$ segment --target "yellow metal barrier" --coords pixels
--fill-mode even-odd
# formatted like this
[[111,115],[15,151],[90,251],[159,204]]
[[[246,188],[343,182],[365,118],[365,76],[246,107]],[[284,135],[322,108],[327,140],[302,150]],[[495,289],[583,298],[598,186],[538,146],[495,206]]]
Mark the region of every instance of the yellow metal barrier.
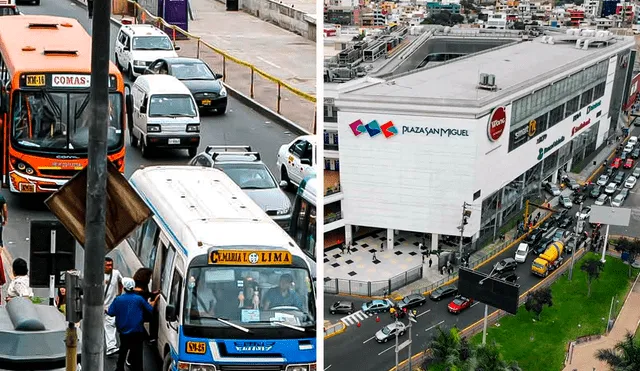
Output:
[[178,55],[185,57],[199,58],[208,64],[214,72],[222,73],[224,82],[236,90],[292,121],[309,132],[316,133],[316,97],[302,91],[246,62],[235,57],[203,40],[198,36],[192,34],[176,26],[167,23],[164,19],[155,16],[135,2],[128,0],[138,23],[152,24],[166,31],[177,46],[181,46]]

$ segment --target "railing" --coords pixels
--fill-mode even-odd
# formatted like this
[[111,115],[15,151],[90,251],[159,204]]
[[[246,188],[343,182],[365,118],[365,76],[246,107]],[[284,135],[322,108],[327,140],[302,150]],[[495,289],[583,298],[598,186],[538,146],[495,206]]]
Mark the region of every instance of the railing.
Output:
[[[563,264],[546,278],[542,280],[531,288],[520,295],[518,303],[519,307],[525,303],[528,293],[538,289],[548,287],[567,270],[570,266],[568,261]],[[460,331],[461,337],[469,338],[479,333],[483,330],[484,323],[484,319],[482,319]],[[414,355],[411,357],[412,365],[419,365],[432,358],[432,353],[430,349],[427,349],[422,352]],[[493,325],[500,319],[508,314],[508,313],[502,310],[497,310],[487,315],[487,323],[488,327]],[[388,371],[411,371],[408,366],[408,362],[405,360],[399,364],[397,368],[393,367]],[[584,254],[586,249],[582,248],[574,254],[574,259],[579,260]]]
[[324,287],[324,292],[331,294],[341,294],[368,296],[383,296],[420,279],[423,277],[423,269],[421,265],[393,277],[387,280],[373,281],[363,281],[335,278],[325,278]]
[[324,335],[325,339],[336,335],[342,333],[346,329],[346,325],[342,322],[338,322],[338,323],[332,325],[324,328]]
[[249,97],[296,124],[309,133],[315,133],[316,125],[316,96],[302,91],[246,62],[235,57],[203,40],[199,37],[168,23],[164,19],[155,16],[134,1],[128,0],[129,4],[135,9],[135,16],[138,23],[152,24],[166,31],[172,39],[176,45],[180,46],[179,55],[183,57],[193,57],[201,59],[210,66],[213,71],[221,71],[223,77],[223,82],[235,90]]
[[324,218],[324,223],[326,224],[334,222],[338,220],[342,219],[342,213],[340,210],[339,212],[331,213]]

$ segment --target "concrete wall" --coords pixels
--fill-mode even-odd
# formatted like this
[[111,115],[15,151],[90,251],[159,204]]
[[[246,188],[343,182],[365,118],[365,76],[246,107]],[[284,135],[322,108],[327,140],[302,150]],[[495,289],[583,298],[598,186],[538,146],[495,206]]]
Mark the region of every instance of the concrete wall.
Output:
[[[267,21],[287,30],[302,36],[312,41],[316,41],[316,19],[300,10],[295,9],[290,6],[283,4],[273,0],[240,0],[240,9],[261,19]],[[226,0],[216,0],[222,3],[226,5]]]

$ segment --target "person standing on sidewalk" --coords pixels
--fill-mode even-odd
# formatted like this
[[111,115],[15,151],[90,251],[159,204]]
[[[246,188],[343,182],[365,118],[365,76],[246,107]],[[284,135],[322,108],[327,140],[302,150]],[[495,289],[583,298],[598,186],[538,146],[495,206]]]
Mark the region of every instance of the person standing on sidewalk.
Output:
[[[122,293],[122,277],[121,273],[113,268],[113,260],[109,257],[105,257],[105,266],[104,281],[105,285],[104,300],[104,307],[106,313],[116,297]],[[116,335],[116,319],[110,315],[105,315],[104,320],[106,351],[107,356],[115,354],[118,350]]]
[[123,278],[122,283],[125,293],[115,298],[109,307],[105,314],[115,319],[116,326],[120,337],[121,343],[120,350],[117,362],[116,371],[125,371],[125,362],[129,353],[131,364],[131,370],[139,371],[143,371],[143,343],[146,337],[144,325],[145,315],[150,315],[153,311],[159,296],[150,301],[145,300],[142,296],[134,292],[135,286],[135,281],[130,278]]
[[430,256],[429,260],[428,264],[429,262],[429,268],[433,267],[432,266],[432,262],[433,263],[432,259]]

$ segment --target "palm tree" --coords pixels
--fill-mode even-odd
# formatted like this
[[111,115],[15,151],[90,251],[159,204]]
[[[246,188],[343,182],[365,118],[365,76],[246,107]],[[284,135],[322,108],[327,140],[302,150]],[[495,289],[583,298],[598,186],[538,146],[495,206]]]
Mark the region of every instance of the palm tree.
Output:
[[640,345],[635,341],[634,336],[631,332],[627,332],[624,339],[616,344],[613,349],[599,349],[596,353],[596,358],[607,363],[613,371],[640,370]]
[[460,358],[459,346],[461,337],[460,336],[459,331],[455,326],[448,331],[444,331],[441,327],[437,327],[437,334],[428,347],[432,350],[433,357],[436,361],[451,365],[455,364]]
[[515,362],[510,365],[503,359],[498,346],[493,340],[491,343],[479,346],[476,351],[477,363],[476,371],[522,371]]

